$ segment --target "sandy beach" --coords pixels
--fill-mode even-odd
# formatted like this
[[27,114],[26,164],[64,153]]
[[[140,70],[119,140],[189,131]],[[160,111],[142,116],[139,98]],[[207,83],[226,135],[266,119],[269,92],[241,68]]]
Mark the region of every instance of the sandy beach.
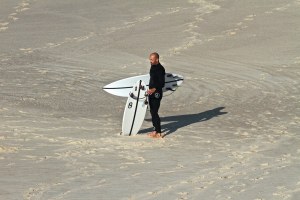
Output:
[[[300,0],[255,0],[247,1],[227,0],[121,1],[85,0],[0,0],[0,200],[100,200],[184,200],[188,199],[221,200],[300,200]],[[103,86],[120,79],[149,73],[148,55],[155,50],[161,55],[161,62],[167,71],[183,75],[186,80],[176,92],[163,98],[160,110],[163,132],[166,136],[162,140],[146,137],[152,127],[149,111],[138,135],[133,137],[120,136],[123,112],[126,99],[108,94],[102,90]]]

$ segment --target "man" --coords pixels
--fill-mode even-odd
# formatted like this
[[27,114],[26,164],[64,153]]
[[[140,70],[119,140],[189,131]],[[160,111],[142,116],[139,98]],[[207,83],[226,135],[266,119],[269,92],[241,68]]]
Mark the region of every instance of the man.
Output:
[[150,71],[150,73],[149,90],[147,91],[149,96],[149,101],[150,111],[152,118],[152,123],[154,127],[154,131],[153,131],[148,135],[151,137],[158,138],[162,137],[161,132],[161,123],[160,118],[158,114],[158,112],[160,105],[161,100],[163,96],[163,93],[162,88],[164,87],[165,81],[165,71],[164,67],[160,64],[159,59],[159,54],[155,52],[151,53],[149,58],[151,66]]

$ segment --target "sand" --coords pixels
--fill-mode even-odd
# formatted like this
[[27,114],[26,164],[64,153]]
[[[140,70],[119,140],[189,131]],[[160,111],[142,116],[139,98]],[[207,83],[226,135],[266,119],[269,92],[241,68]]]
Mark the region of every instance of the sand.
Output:
[[[300,78],[300,0],[258,0],[246,1],[224,0],[145,1],[47,0],[2,0],[0,10],[0,199],[15,200],[28,200],[119,199],[184,199],[300,200]],[[166,71],[180,74],[185,77],[184,85],[171,95],[163,98],[160,112],[165,139],[151,139],[145,135],[152,128],[149,112],[138,136],[133,137],[120,136],[122,116],[126,99],[107,94],[101,89],[104,85],[123,78],[148,73],[149,67],[148,55],[153,51],[159,52]]]

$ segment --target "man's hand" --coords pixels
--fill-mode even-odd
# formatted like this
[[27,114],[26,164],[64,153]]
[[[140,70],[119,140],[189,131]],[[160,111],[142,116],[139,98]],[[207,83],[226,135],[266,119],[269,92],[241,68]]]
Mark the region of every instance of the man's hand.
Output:
[[150,89],[146,92],[150,95],[152,95],[156,90],[156,88],[152,88]]

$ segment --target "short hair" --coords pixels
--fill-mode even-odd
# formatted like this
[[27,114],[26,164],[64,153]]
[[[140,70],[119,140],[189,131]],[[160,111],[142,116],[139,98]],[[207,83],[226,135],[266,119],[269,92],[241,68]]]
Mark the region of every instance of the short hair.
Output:
[[154,52],[149,55],[155,55],[156,58],[159,59],[159,54],[156,52]]

